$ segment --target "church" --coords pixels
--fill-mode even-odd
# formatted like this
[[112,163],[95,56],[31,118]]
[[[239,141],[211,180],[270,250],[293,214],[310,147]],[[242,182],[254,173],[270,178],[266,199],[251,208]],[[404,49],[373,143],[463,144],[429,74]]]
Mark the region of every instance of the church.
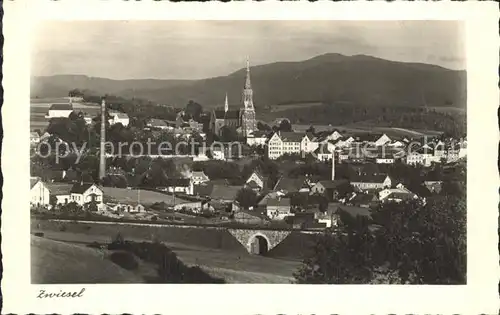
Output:
[[255,110],[253,102],[253,92],[250,77],[250,67],[247,59],[247,70],[245,83],[242,95],[242,108],[230,109],[229,106],[227,94],[225,100],[224,109],[216,109],[212,111],[210,122],[210,128],[213,133],[221,137],[221,131],[224,126],[236,129],[239,133],[245,137],[256,130]]

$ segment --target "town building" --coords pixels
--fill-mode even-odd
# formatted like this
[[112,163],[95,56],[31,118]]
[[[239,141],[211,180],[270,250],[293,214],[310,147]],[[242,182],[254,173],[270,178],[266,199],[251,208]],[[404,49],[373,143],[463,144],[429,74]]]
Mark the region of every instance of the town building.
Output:
[[245,183],[245,186],[257,192],[263,191],[265,187],[266,189],[267,183],[267,178],[262,175],[259,171],[256,170],[252,172],[252,173],[248,178]]
[[50,192],[46,184],[38,177],[30,177],[30,202],[31,206],[50,206]]
[[103,190],[95,184],[91,183],[75,183],[72,187],[70,191],[70,201],[74,202],[81,206],[83,206],[90,202],[95,202],[100,210],[103,206]]
[[404,188],[386,188],[378,193],[378,197],[380,202],[395,202],[399,203],[399,202],[411,200],[416,199],[419,197],[410,191]]
[[203,172],[205,171],[193,171],[191,175],[191,178],[194,185],[199,185],[207,182],[210,181],[209,177]]
[[317,149],[319,145],[318,138],[315,137],[312,133],[308,132],[306,132],[303,137],[301,141],[300,148],[301,151],[307,153],[313,152]]
[[268,139],[267,133],[263,131],[255,131],[252,133],[247,135],[246,141],[249,146],[265,146],[266,143]]
[[111,117],[111,119],[109,121],[110,125],[114,125],[115,124],[120,123],[125,127],[127,127],[129,124],[129,117],[126,113],[118,112],[109,112],[109,114]]
[[350,177],[351,185],[361,190],[384,189],[384,188],[391,187],[392,183],[391,178],[384,174],[354,174]]
[[286,217],[290,215],[291,215],[291,211],[290,200],[289,198],[280,198],[276,199],[268,199],[267,201],[267,205],[266,212],[268,217],[272,220],[282,220]]
[[68,118],[73,111],[73,107],[71,102],[67,104],[63,103],[64,104],[52,104],[45,118],[49,119],[54,118]]
[[168,180],[167,178],[164,186],[158,188],[159,190],[172,193],[183,193],[189,195],[193,195],[194,193],[194,186],[193,181],[189,178],[169,178]]
[[278,131],[273,134],[268,143],[268,155],[269,159],[276,159],[286,154],[301,154],[301,145],[303,134],[292,132],[280,132]]

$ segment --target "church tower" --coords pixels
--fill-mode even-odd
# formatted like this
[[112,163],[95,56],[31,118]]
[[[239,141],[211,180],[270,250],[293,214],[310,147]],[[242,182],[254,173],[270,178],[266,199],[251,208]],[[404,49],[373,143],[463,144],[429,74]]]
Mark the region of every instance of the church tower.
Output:
[[241,123],[244,137],[256,130],[255,111],[253,101],[253,91],[251,86],[249,61],[247,58],[247,69],[245,85],[243,91],[243,96],[242,94],[244,109],[243,107],[241,118]]

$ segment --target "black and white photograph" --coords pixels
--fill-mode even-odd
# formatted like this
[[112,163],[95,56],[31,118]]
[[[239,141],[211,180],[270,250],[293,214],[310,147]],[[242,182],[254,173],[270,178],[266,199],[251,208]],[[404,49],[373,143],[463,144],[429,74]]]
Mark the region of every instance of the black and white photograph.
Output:
[[31,273],[33,283],[186,283],[425,284],[466,284],[466,163],[467,159],[466,78],[462,23],[458,21],[128,21],[65,21],[42,24],[34,40],[30,103],[31,143]]
[[[143,18],[81,18],[39,19],[29,35],[29,80],[23,84],[29,92],[21,101],[30,103],[18,127],[29,125],[29,145],[7,137],[3,149],[13,153],[14,145],[27,148],[1,164],[13,173],[15,161],[29,170],[30,192],[13,199],[12,189],[5,205],[14,205],[30,226],[15,233],[30,241],[25,251],[30,293],[40,303],[103,303],[97,290],[110,285],[109,294],[148,296],[149,301],[170,295],[169,304],[190,287],[163,285],[188,284],[252,284],[273,286],[192,286],[191,301],[201,294],[208,295],[190,307],[231,300],[252,304],[251,309],[268,304],[280,290],[298,290],[326,303],[332,287],[343,291],[352,304],[358,288],[374,304],[376,289],[414,288],[432,294],[435,303],[440,303],[440,289],[455,290],[455,300],[464,302],[466,289],[488,279],[477,271],[482,256],[488,269],[490,258],[481,255],[479,217],[498,210],[491,201],[498,196],[498,174],[492,164],[497,149],[484,143],[499,142],[488,133],[497,117],[489,116],[491,97],[484,96],[484,104],[476,87],[486,86],[470,54],[471,25],[464,18],[422,19],[325,19],[263,18],[243,19],[225,12],[222,18]],[[13,118],[3,115],[5,130],[16,128]],[[484,225],[483,237],[496,237],[497,230]],[[393,294],[394,307],[404,302]],[[298,301],[296,292],[287,299]]]

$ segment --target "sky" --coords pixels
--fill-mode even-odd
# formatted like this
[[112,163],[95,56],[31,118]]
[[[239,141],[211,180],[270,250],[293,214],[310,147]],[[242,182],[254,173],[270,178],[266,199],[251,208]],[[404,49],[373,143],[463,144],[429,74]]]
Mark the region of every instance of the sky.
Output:
[[465,69],[464,25],[456,21],[49,21],[37,26],[32,41],[31,71],[33,76],[63,74],[78,74],[115,79],[198,79],[226,75],[245,67],[247,56],[253,66],[280,61],[301,61],[326,53],[338,53],[346,55],[364,54],[396,61],[429,63],[452,69]]

